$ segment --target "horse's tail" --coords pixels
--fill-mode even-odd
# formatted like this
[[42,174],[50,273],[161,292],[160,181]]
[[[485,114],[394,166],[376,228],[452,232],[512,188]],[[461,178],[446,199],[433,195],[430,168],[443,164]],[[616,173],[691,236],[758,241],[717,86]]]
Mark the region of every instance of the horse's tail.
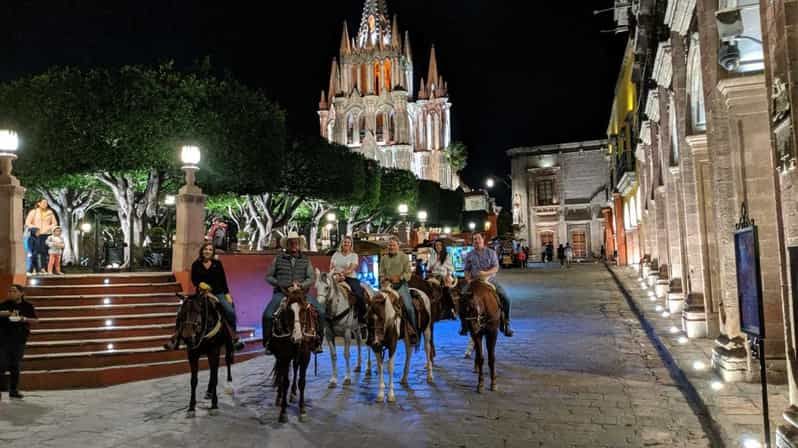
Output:
[[279,361],[277,361],[273,367],[272,370],[267,377],[268,378],[272,380],[272,386],[273,388],[277,388],[279,386],[280,382],[280,370],[278,367]]

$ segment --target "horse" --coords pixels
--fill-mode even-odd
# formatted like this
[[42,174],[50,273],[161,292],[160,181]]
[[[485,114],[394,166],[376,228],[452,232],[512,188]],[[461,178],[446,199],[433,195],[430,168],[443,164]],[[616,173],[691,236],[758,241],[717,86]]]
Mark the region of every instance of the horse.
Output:
[[[386,350],[388,355],[388,366],[389,384],[388,403],[396,402],[394,390],[394,370],[396,350],[399,340],[404,340],[406,356],[404,372],[400,384],[408,386],[410,359],[412,352],[409,337],[405,330],[402,315],[402,301],[398,292],[387,285],[373,296],[367,317],[373,336],[372,348],[376,356],[380,384],[376,402],[381,403],[385,398],[385,384],[383,370]],[[430,313],[430,300],[426,294],[416,289],[411,289],[411,294],[415,295],[421,305],[420,314],[420,326],[424,339],[427,376],[427,382],[432,383],[434,379],[430,357],[431,326]],[[416,308],[407,312],[417,312]]]
[[233,352],[230,348],[232,344],[225,328],[223,319],[219,309],[218,299],[207,291],[202,290],[196,294],[188,297],[178,294],[182,302],[177,315],[176,324],[178,338],[186,344],[186,350],[191,372],[191,394],[187,417],[191,418],[195,416],[196,400],[196,387],[198,383],[199,359],[204,353],[208,360],[210,376],[206,398],[211,400],[210,415],[215,415],[218,409],[218,399],[216,391],[220,353],[223,345],[227,347],[225,359],[226,363],[228,385],[232,382],[231,368],[233,361]]
[[273,387],[277,388],[277,395],[275,405],[281,407],[279,422],[284,423],[288,421],[286,410],[288,404],[289,372],[293,364],[292,402],[296,395],[298,379],[299,399],[299,422],[304,422],[308,416],[305,407],[305,397],[306,375],[313,350],[321,343],[316,326],[318,317],[314,308],[306,301],[304,291],[300,288],[285,290],[285,298],[279,309],[275,314],[273,335],[269,343],[269,349],[274,354],[276,362],[273,372]]
[[495,350],[498,337],[501,315],[497,297],[494,286],[484,280],[473,280],[470,286],[470,297],[463,297],[463,316],[466,321],[467,328],[474,344],[475,354],[475,368],[478,374],[478,381],[477,392],[482,394],[484,386],[483,363],[484,365],[483,342],[484,337],[487,349],[491,380],[490,391],[497,391],[495,365]]
[[[327,308],[327,321],[329,332],[325,332],[327,342],[329,349],[332,366],[332,375],[328,384],[328,388],[335,388],[337,384],[337,354],[335,342],[335,337],[344,337],[344,357],[346,369],[343,385],[351,385],[350,354],[350,349],[353,333],[357,346],[357,363],[354,369],[355,373],[361,371],[361,351],[362,337],[355,307],[356,298],[346,283],[336,281],[332,273],[322,273],[316,268],[316,281],[317,299],[321,305]],[[369,356],[367,374],[371,373],[371,359]],[[364,291],[368,303],[368,294],[364,287]]]

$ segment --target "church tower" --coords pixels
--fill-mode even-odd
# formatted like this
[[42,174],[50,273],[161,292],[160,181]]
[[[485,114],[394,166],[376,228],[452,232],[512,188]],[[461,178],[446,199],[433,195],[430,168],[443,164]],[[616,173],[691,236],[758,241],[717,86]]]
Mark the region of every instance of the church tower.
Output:
[[408,34],[401,35],[396,16],[389,18],[386,0],[365,0],[359,28],[355,36],[350,35],[347,23],[343,23],[338,57],[332,59],[329,82],[326,90],[322,90],[319,105],[320,133],[330,141],[345,145],[369,158],[378,160],[382,166],[413,171],[417,177],[438,182],[443,188],[456,189],[459,185],[458,176],[452,170],[445,156],[445,148],[449,145],[451,136],[450,105],[448,101],[448,88],[443,76],[439,74],[435,46],[431,48],[429,68],[425,79],[422,75],[418,93],[414,94],[414,74],[413,57]]

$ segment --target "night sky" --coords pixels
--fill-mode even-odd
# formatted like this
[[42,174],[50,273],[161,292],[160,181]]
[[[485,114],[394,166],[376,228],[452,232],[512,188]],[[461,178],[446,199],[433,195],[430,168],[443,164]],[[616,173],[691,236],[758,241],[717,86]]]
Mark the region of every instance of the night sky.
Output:
[[[613,27],[611,13],[594,16],[591,10],[611,6],[612,1],[576,2],[441,0],[387,0],[390,14],[398,13],[400,29],[410,31],[417,80],[427,71],[430,44],[436,44],[440,71],[448,82],[453,116],[453,139],[464,141],[471,151],[464,178],[469,185],[478,186],[487,175],[509,173],[509,161],[503,152],[512,146],[547,144],[605,137],[613,92],[627,36],[599,32]],[[216,69],[228,70],[237,78],[254,87],[262,88],[288,111],[290,130],[297,135],[318,133],[317,105],[321,88],[327,88],[331,58],[337,54],[343,20],[347,20],[352,33],[358,28],[363,0],[236,2],[207,2],[172,0],[144,1],[41,0],[37,1],[5,0],[0,7],[0,81],[40,72],[53,65],[101,65],[150,64],[171,60],[184,67],[209,54]]]

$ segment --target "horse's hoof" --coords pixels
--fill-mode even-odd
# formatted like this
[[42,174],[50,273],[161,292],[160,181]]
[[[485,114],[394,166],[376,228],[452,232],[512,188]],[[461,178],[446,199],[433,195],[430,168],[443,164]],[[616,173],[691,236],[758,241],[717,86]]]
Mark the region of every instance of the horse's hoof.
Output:
[[196,410],[188,410],[186,414],[186,418],[194,418],[196,414],[195,411]]
[[288,421],[288,419],[287,414],[281,413],[278,419],[278,421],[281,423],[287,423]]
[[491,384],[490,389],[490,391],[494,391],[492,392],[498,391],[498,386],[494,383],[495,384]]
[[387,399],[388,403],[394,403],[396,402],[396,398],[394,394],[392,393],[390,393]]
[[471,354],[469,353],[465,353],[464,355],[464,359],[471,359]]
[[384,395],[380,394],[379,394],[376,399],[375,402],[378,403],[383,403],[385,398]]
[[432,375],[428,375],[427,378],[427,382],[428,384],[432,384],[434,383],[434,379]]
[[233,395],[234,391],[232,385],[229,385],[224,388],[224,393],[227,395]]
[[477,386],[477,393],[482,394],[484,389],[484,386],[480,384],[480,385]]
[[337,386],[337,381],[335,381],[331,380],[328,384],[328,388],[331,389],[335,389]]
[[361,371],[361,366],[359,365],[355,367],[353,371],[356,373],[360,373]]
[[289,398],[289,403],[293,403],[295,402],[297,398],[296,394],[291,394]]
[[347,386],[352,384],[351,379],[349,378],[345,378],[343,382],[343,385]]
[[205,400],[211,400],[213,397],[211,392],[206,392],[206,393],[204,397]]
[[208,410],[208,415],[211,416],[215,416],[219,414],[219,412],[218,408],[212,408]]
[[299,421],[303,423],[307,421],[308,419],[308,415],[306,412],[302,412],[299,416]]

